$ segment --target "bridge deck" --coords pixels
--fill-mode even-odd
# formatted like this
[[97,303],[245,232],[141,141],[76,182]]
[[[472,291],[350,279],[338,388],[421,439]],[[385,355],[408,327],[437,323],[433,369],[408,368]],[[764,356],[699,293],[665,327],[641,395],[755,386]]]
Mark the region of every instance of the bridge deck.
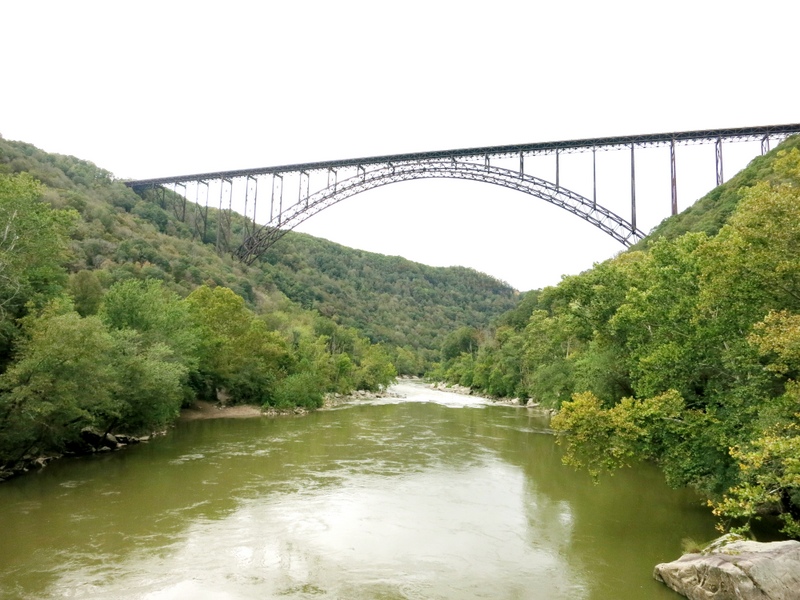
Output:
[[665,145],[715,142],[719,140],[738,141],[757,141],[772,136],[784,136],[800,132],[800,124],[777,125],[705,130],[621,136],[523,144],[494,146],[399,154],[293,164],[277,166],[226,171],[129,181],[125,182],[129,187],[137,188],[174,183],[225,179],[270,174],[314,171],[375,164],[412,162],[443,158],[448,159],[478,157],[507,157],[521,155],[551,154],[557,152],[584,152],[594,150],[605,150],[621,147],[643,147]]

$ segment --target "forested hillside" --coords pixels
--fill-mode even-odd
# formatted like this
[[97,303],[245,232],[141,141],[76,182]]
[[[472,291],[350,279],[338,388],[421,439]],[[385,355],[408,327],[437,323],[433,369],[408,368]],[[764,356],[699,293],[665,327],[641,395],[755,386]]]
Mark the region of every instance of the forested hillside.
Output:
[[492,329],[457,328],[448,336],[438,376],[495,395],[529,398],[560,410],[552,425],[564,434],[568,462],[597,474],[644,458],[659,463],[671,485],[695,487],[706,495],[724,527],[743,526],[765,514],[779,515],[786,533],[800,538],[800,238],[800,138],[793,138],[752,164],[729,182],[713,191],[685,213],[667,221],[638,247],[579,275],[564,278],[560,285],[525,295],[518,306],[498,320]]
[[[510,286],[489,276],[463,267],[442,268],[430,267],[403,259],[356,250],[303,234],[289,233],[268,254],[248,268],[229,256],[218,256],[214,246],[219,215],[212,207],[209,211],[207,231],[202,241],[174,204],[175,195],[146,193],[146,201],[94,164],[71,157],[46,153],[28,144],[0,139],[0,172],[11,173],[27,172],[46,185],[44,197],[54,208],[73,208],[81,215],[76,228],[71,231],[71,251],[66,267],[71,274],[85,269],[95,272],[104,288],[116,281],[130,278],[163,280],[165,286],[183,296],[204,282],[228,287],[244,298],[249,307],[260,311],[288,299],[303,308],[313,310],[339,324],[355,328],[374,343],[384,343],[389,349],[404,348],[419,362],[436,358],[446,332],[460,325],[483,327],[494,317],[513,307],[518,296]],[[243,220],[234,213],[231,227],[234,238],[240,239]]]
[[[269,256],[248,267],[215,249],[216,227],[221,215],[211,209],[204,237],[178,217],[174,196],[152,193],[143,198],[94,164],[71,157],[45,153],[28,144],[0,139],[0,474],[26,456],[80,449],[85,443],[86,431],[138,433],[161,429],[175,418],[181,405],[199,398],[277,407],[319,407],[324,393],[383,388],[400,373],[421,373],[434,357],[446,332],[463,322],[480,327],[515,303],[515,292],[506,285],[469,269],[439,269],[349,249],[304,235],[287,235]],[[243,220],[234,216],[233,229],[240,233]]]
[[428,359],[436,359],[445,334],[456,324],[479,326],[487,325],[492,318],[513,307],[518,296],[508,285],[474,270],[462,267],[436,268],[412,262],[401,257],[379,255],[349,248],[303,234],[286,236],[257,264],[288,297],[306,307],[315,309],[339,323],[356,328],[372,340],[417,351],[426,350],[423,354]]

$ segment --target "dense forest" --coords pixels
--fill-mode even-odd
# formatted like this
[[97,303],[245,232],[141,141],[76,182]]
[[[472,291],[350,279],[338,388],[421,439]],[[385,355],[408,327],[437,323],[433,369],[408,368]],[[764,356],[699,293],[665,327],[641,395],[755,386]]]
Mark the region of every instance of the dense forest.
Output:
[[[248,268],[215,247],[216,227],[223,217],[212,209],[202,237],[178,216],[172,195],[138,195],[102,168],[72,157],[45,153],[28,144],[0,139],[0,471],[11,468],[26,456],[77,450],[84,446],[86,431],[139,433],[159,430],[174,420],[181,406],[198,398],[283,408],[320,406],[324,394],[384,388],[399,373],[420,374],[439,356],[438,348],[447,331],[464,322],[480,327],[515,304],[515,293],[507,284],[465,268],[430,268],[401,259],[356,251],[302,234],[288,234],[276,250]],[[242,228],[242,218],[233,216],[233,229]]]
[[707,497],[723,528],[748,526],[763,515],[779,515],[785,534],[800,537],[800,231],[800,139],[794,137],[751,165],[682,214],[667,220],[635,248],[578,275],[566,277],[556,286],[527,293],[513,310],[500,317],[491,328],[458,327],[447,336],[435,376],[497,396],[529,398],[560,411],[552,421],[566,447],[566,462],[589,470],[595,476],[642,459],[658,463],[673,486],[693,486]]

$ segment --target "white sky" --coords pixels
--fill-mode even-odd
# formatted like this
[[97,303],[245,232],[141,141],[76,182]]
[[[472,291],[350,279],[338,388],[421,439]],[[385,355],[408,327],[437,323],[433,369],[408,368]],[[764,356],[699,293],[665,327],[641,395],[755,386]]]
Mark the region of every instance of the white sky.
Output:
[[[0,135],[89,160],[123,178],[142,178],[406,152],[631,134],[799,122],[795,24],[800,20],[800,3],[795,0],[657,2],[529,1],[277,2],[72,1],[4,2],[0,5]],[[622,246],[584,221],[529,196],[485,184],[456,181],[417,181],[389,186],[348,199],[309,220],[299,229],[347,245],[436,265],[464,264],[493,275],[522,290],[551,285],[617,253]],[[666,150],[637,153],[637,196],[640,229],[648,230],[669,213],[669,165]],[[715,185],[713,145],[678,150],[679,201],[681,210]],[[598,154],[598,201],[627,217],[630,205],[629,154]],[[561,184],[590,196],[590,155],[561,156]],[[726,179],[758,153],[757,146],[732,145],[724,147]],[[526,162],[526,171],[553,180],[554,159]]]

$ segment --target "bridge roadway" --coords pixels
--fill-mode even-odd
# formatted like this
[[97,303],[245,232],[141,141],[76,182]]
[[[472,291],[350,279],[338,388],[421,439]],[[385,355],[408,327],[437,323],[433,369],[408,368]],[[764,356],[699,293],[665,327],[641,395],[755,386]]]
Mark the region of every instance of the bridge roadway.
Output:
[[[217,227],[217,248],[229,245],[231,212],[234,179],[245,179],[245,215],[252,186],[254,211],[251,225],[246,224],[242,243],[235,252],[244,262],[251,263],[286,233],[321,210],[357,193],[399,181],[424,178],[453,178],[487,182],[524,192],[561,207],[586,220],[627,246],[639,240],[644,235],[636,226],[635,148],[670,146],[672,214],[677,213],[675,147],[681,145],[715,143],[717,185],[723,182],[722,142],[760,141],[762,155],[768,151],[771,143],[800,132],[800,124],[774,125],[621,136],[432,151],[334,160],[127,181],[126,185],[138,191],[170,185],[175,193],[181,186],[186,197],[186,184],[195,184],[196,204],[200,203],[200,188],[205,185],[205,213],[200,215],[205,227],[207,220],[209,182],[220,182],[219,210],[224,210],[224,187],[228,188],[227,230]],[[597,187],[596,151],[631,149],[631,217],[629,221],[597,204]],[[593,152],[593,196],[590,200],[560,186],[559,154]],[[556,155],[556,182],[548,182],[525,173],[525,156]],[[272,174],[269,221],[262,225],[256,225],[257,177]],[[294,176],[298,181],[297,202],[284,208],[283,196],[284,176]],[[312,194],[310,190],[310,174],[327,171],[327,184]],[[519,169],[500,168],[491,164],[493,159],[519,158]],[[340,180],[340,171],[347,172],[350,176]],[[195,215],[195,225],[199,234],[199,221]]]

